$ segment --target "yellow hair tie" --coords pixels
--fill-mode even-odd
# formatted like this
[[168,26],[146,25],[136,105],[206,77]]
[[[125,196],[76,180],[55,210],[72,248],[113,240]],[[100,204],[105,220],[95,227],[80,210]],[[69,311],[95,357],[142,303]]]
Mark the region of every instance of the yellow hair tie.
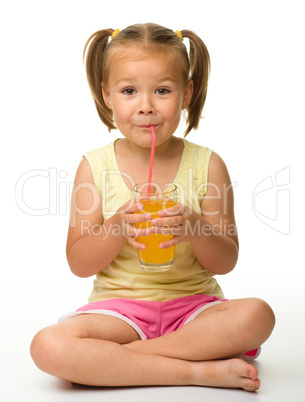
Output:
[[117,35],[118,35],[118,34],[120,31],[120,29],[115,29],[111,36],[111,40],[112,39]]
[[180,39],[182,41],[183,41],[183,37],[180,31],[178,30],[176,30],[175,33]]

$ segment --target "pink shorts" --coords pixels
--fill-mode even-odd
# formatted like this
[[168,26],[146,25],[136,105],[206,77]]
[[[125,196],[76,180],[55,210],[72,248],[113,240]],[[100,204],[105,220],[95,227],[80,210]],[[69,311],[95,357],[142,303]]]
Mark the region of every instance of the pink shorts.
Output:
[[215,296],[203,295],[186,296],[168,301],[160,302],[140,300],[124,299],[111,299],[90,303],[80,308],[73,313],[69,313],[58,320],[62,321],[74,316],[87,313],[91,313],[108,315],[116,317],[124,321],[136,330],[142,340],[155,338],[172,332],[180,328],[195,318],[199,313],[212,306],[226,301],[226,299],[221,299]]
[[[221,299],[215,296],[210,296],[202,294],[178,298],[168,301],[161,302],[126,299],[110,299],[96,302],[85,305],[74,312],[66,315],[60,318],[59,322],[63,321],[74,316],[89,313],[108,315],[116,317],[129,324],[139,335],[142,340],[155,338],[175,331],[191,321],[200,313],[210,307],[226,301],[228,299]],[[241,358],[250,361],[254,360],[260,353],[261,349],[260,347],[244,354]]]

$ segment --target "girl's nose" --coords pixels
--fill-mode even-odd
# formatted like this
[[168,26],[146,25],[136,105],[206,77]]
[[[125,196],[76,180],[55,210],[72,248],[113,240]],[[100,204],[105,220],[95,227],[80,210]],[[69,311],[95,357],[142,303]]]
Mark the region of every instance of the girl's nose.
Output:
[[153,114],[155,113],[155,109],[151,100],[150,97],[146,96],[145,96],[143,97],[142,97],[140,102],[139,109],[139,114]]

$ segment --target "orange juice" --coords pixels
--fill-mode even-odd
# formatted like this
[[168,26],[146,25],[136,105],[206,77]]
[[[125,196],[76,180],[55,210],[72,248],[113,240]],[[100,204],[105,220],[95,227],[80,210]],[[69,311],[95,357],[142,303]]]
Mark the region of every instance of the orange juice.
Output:
[[[174,246],[169,248],[163,249],[159,248],[159,244],[172,238],[174,236],[154,233],[148,236],[140,236],[136,239],[147,246],[145,250],[139,250],[139,257],[142,268],[153,271],[156,270],[166,270],[172,267],[174,255]],[[143,211],[136,213],[149,213],[152,215],[152,219],[160,217],[159,216],[158,212],[163,209],[169,208],[177,204],[172,199],[155,199],[151,198],[148,203],[147,200],[140,200],[144,207]],[[135,223],[136,228],[144,229],[152,226],[150,221]]]

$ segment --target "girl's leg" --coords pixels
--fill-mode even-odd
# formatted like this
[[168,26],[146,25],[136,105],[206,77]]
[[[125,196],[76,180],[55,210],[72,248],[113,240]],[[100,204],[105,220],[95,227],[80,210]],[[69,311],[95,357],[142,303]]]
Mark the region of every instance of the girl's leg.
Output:
[[[137,353],[124,348],[121,344],[140,338],[135,331],[126,323],[118,318],[94,314],[87,314],[74,317],[68,320],[43,329],[34,337],[31,347],[31,354],[34,361],[41,370],[58,377],[73,382],[96,386],[118,386],[178,383],[185,384],[190,380],[186,377],[192,373],[190,369],[191,364],[183,361],[174,365],[172,359],[163,358]],[[163,372],[163,376],[158,374]]]
[[85,314],[54,325],[39,332],[33,339],[31,347],[31,354],[34,361],[40,369],[50,374],[69,381],[94,386],[130,386],[153,385],[194,385],[241,388],[251,391],[258,389],[259,385],[256,368],[239,359],[234,359],[226,361],[196,362],[137,352],[129,349],[122,344],[138,339],[138,335],[129,325],[114,317],[104,316],[93,314]]
[[273,329],[275,322],[275,318],[273,312],[267,303],[260,299],[251,298],[251,299],[232,300],[212,306],[203,311],[192,321],[176,331],[158,338],[133,342],[125,346],[130,349],[141,353],[156,354],[168,357],[196,361],[205,361],[237,357],[262,345],[269,337]]

